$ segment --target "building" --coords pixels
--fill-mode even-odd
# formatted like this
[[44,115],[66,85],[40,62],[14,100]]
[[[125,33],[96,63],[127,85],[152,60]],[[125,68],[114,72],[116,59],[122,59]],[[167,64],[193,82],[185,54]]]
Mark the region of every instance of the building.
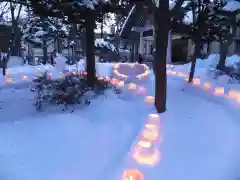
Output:
[[[136,59],[136,54],[141,54],[148,60],[153,60],[153,21],[152,16],[147,13],[147,9],[145,7],[134,5],[130,11],[119,34],[121,38],[121,43],[120,47],[130,49],[132,54],[132,59]],[[173,29],[172,38],[172,62],[186,61],[190,55],[194,52],[194,48],[193,43],[189,40],[185,40],[181,39],[181,34],[177,32],[177,31]],[[203,45],[202,53],[203,55],[214,54],[220,54],[220,42],[216,41]],[[240,54],[240,28],[237,28],[236,35],[237,36],[233,38],[233,42],[230,46],[228,50],[228,55],[236,54]],[[236,1],[229,1],[226,6],[225,10],[233,10],[240,9],[240,2]],[[240,21],[240,13],[236,18]],[[186,19],[186,21],[191,21],[191,19]]]
[[[24,40],[23,42],[24,50],[24,56],[27,57],[27,56],[34,57],[38,57],[36,58],[42,59],[43,56],[43,52],[42,43],[35,43]],[[79,37],[75,40],[76,46],[76,55],[77,57],[84,56],[85,54],[85,42],[83,34],[82,36],[77,36]],[[62,50],[62,54],[66,57],[70,59],[72,55],[72,47],[71,49],[68,45],[69,43],[68,36],[67,38],[61,39],[60,40],[60,45]],[[57,42],[51,39],[47,42],[48,46],[47,49],[49,59],[53,53],[57,48]],[[101,34],[99,33],[95,33],[95,38],[101,38]],[[109,37],[109,34],[108,35]]]
[[[134,5],[129,13],[119,34],[121,38],[121,44],[120,46],[124,47],[124,46],[130,49],[132,54],[132,60],[136,60],[138,54],[142,54],[146,60],[151,61],[153,58],[153,53],[154,49],[153,44],[153,20],[151,15],[147,13],[147,11],[146,7],[138,6],[139,5]],[[185,40],[181,39],[181,34],[173,30],[172,35],[172,62],[186,61],[188,58],[189,52],[190,54],[189,40]]]

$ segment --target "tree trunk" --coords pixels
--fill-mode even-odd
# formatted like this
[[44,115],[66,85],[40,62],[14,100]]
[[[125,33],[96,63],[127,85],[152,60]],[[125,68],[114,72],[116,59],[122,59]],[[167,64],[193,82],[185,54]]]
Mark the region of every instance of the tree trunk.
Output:
[[77,34],[77,25],[78,24],[74,23],[72,25],[72,36],[71,40],[75,42],[74,43],[72,46],[72,63],[75,64],[76,62],[76,48]]
[[134,50],[135,42],[133,40],[131,43],[131,60],[133,63],[136,59],[135,57]]
[[21,4],[18,10],[16,18],[15,15],[16,4],[15,4],[11,2],[10,3],[10,7],[12,26],[12,39],[11,37],[12,42],[11,44],[10,51],[12,56],[18,56],[20,54],[21,44],[21,35],[20,28],[18,26],[18,21],[22,7],[22,5]]
[[7,63],[7,57],[3,57],[2,61],[2,65],[3,75],[4,77],[6,75]]
[[62,52],[62,46],[61,41],[57,36],[56,41],[56,49],[57,53],[61,54]]
[[86,52],[85,43],[85,35],[84,37],[85,33],[85,28],[83,31],[83,35],[81,37],[81,46],[82,52],[82,56],[85,57],[85,50]]
[[201,46],[200,42],[196,41],[195,43],[194,41],[195,46],[194,51],[194,53],[192,57],[192,61],[190,71],[188,82],[188,83],[192,83],[193,77],[194,77],[195,69],[197,58],[197,56],[198,58],[201,52]]
[[229,43],[226,43],[220,42],[220,58],[217,65],[217,69],[221,70],[225,70],[225,66],[227,54],[229,45],[227,44]]
[[207,52],[209,56],[210,53],[210,48],[211,42],[208,42],[207,45]]
[[43,40],[43,64],[47,64],[48,58],[47,48],[47,44],[46,40]]
[[87,77],[88,81],[92,86],[95,82],[96,78],[95,61],[95,56],[94,49],[95,51],[94,40],[94,33],[95,21],[94,17],[90,14],[86,19],[86,34],[85,38],[86,50],[86,65]]
[[102,19],[101,26],[101,38],[103,38],[103,21]]
[[14,56],[20,56],[21,44],[21,34],[20,30],[18,26],[18,24],[19,23],[15,22],[17,24],[13,25],[15,26],[14,30],[14,34],[13,41],[11,49],[11,55]]
[[170,23],[169,6],[169,0],[161,0],[159,3],[159,7],[155,10],[154,15],[154,24],[155,48],[156,50],[154,54],[154,58],[155,80],[155,106],[158,113],[161,113],[166,111],[166,88],[167,83],[166,70],[166,60],[167,50],[168,38],[168,34],[170,27]]

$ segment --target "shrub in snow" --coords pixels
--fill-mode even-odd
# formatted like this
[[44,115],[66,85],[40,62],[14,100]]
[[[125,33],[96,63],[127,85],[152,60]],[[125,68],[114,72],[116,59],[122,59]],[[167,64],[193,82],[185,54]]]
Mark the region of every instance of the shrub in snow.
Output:
[[54,62],[55,66],[58,70],[63,71],[66,67],[66,62],[68,61],[66,57],[65,58],[62,54],[58,54],[57,57],[54,58]]
[[[65,107],[61,110],[67,110],[69,105],[81,104],[88,105],[90,104],[90,98],[104,93],[105,90],[109,88],[114,88],[116,94],[120,94],[120,90],[119,90],[112,86],[109,82],[104,79],[100,80],[97,80],[94,87],[88,85],[87,81],[86,76],[74,73],[70,73],[65,75],[63,75],[61,79],[52,79],[50,73],[46,72],[42,75],[37,77],[33,80],[34,84],[32,91],[36,93],[35,105],[37,110],[41,110],[44,104],[52,104],[59,105],[61,104]],[[74,110],[74,105],[72,110]]]

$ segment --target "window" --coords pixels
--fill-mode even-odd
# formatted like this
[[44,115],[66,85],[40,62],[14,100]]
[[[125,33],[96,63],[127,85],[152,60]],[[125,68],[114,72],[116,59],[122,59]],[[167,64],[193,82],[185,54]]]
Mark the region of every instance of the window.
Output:
[[152,30],[144,31],[143,33],[143,37],[152,36],[153,36],[153,30],[151,29]]

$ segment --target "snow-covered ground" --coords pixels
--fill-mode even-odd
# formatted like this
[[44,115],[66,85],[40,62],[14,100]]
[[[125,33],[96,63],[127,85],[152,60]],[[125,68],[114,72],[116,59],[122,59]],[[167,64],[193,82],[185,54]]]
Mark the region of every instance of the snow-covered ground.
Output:
[[[155,144],[161,154],[160,160],[156,166],[139,165],[133,158],[131,154],[139,139],[139,135],[147,119],[149,113],[156,113],[153,105],[144,103],[144,97],[135,96],[129,100],[119,99],[113,92],[107,91],[106,96],[100,96],[89,106],[77,109],[74,113],[61,112],[61,110],[49,108],[43,112],[36,112],[33,106],[33,95],[25,88],[16,89],[6,88],[0,89],[0,148],[0,179],[7,180],[65,180],[69,179],[102,180],[121,180],[123,172],[129,169],[137,169],[142,172],[146,180],[156,180],[160,179],[169,180],[175,179],[194,180],[202,179],[207,180],[224,180],[235,179],[240,176],[239,170],[240,166],[239,144],[240,134],[239,110],[240,106],[229,99],[219,96],[215,96],[209,91],[187,84],[182,78],[170,75],[168,81],[167,111],[160,115],[161,136],[162,142]],[[104,64],[98,63],[98,74],[110,75],[112,64]],[[154,77],[151,72],[150,78],[144,85],[148,91],[148,95],[154,95]],[[207,77],[203,71],[207,66],[196,68],[197,76]],[[174,71],[188,72],[187,65],[173,67]],[[213,82],[212,77],[208,76],[208,81]],[[12,74],[18,71],[12,69]],[[31,70],[32,77],[35,71]],[[229,85],[225,83],[224,87]]]

